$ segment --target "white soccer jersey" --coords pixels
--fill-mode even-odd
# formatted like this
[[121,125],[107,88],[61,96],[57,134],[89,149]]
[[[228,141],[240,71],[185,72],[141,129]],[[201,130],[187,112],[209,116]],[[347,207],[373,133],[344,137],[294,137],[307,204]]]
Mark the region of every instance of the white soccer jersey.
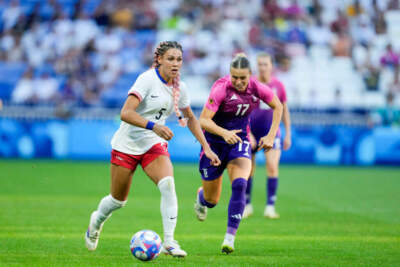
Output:
[[[172,86],[168,86],[159,74],[157,70],[152,68],[140,75],[130,89],[128,94],[134,94],[140,99],[140,103],[136,110],[136,112],[145,118],[158,124],[165,125],[166,120],[174,110]],[[154,144],[168,142],[157,135],[151,130],[135,126],[122,121],[119,128],[112,138],[111,143],[113,149],[127,154],[138,155],[145,154]],[[178,106],[181,109],[190,106],[190,101],[187,92],[187,88],[185,83],[180,81],[180,96]]]

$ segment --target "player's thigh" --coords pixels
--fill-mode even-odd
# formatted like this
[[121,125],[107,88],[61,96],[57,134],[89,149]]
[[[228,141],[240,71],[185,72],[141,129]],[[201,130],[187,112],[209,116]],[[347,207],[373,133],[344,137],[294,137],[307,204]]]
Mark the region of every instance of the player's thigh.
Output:
[[281,150],[279,149],[272,149],[266,152],[265,151],[266,165],[266,169],[269,176],[278,176],[279,170],[279,165],[281,154]]
[[167,176],[173,176],[173,166],[171,161],[169,157],[164,155],[159,155],[158,157],[154,159],[154,160],[144,167],[144,171],[151,180],[157,185],[159,181],[163,178]]
[[121,201],[125,201],[127,199],[132,180],[133,170],[115,164],[111,164],[111,195],[116,199]]
[[202,180],[203,190],[203,194],[206,201],[213,204],[217,204],[220,198],[222,189],[222,174],[220,177],[213,180]]
[[243,178],[248,179],[249,176],[251,171],[251,160],[248,158],[243,157],[239,157],[232,160],[227,164],[227,168],[228,174],[229,177],[231,182],[237,178]]

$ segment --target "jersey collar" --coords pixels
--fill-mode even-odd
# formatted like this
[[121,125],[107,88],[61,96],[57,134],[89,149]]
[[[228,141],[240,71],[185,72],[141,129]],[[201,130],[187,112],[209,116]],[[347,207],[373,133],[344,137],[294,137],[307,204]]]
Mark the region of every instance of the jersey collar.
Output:
[[167,81],[166,82],[160,74],[158,68],[155,68],[156,73],[159,78],[164,84],[168,84]]

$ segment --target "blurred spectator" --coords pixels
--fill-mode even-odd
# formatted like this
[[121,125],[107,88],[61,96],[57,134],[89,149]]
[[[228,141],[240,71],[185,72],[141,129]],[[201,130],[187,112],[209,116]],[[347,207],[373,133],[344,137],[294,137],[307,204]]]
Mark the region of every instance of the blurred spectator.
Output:
[[350,4],[347,8],[347,12],[348,16],[352,17],[356,17],[363,13],[364,13],[364,9],[362,7],[359,0],[354,0],[352,4]]
[[34,88],[33,71],[32,69],[28,69],[23,75],[22,77],[17,84],[12,94],[12,101],[16,103],[29,103],[33,101],[34,95]]
[[385,34],[387,26],[386,21],[384,16],[384,12],[379,8],[377,0],[373,0],[373,12],[372,19],[374,26],[375,31],[377,35]]
[[[33,73],[41,73],[45,70],[54,70],[61,87],[59,98],[50,90],[49,97],[44,96],[42,102],[55,102],[63,98],[72,105],[100,105],[100,96],[106,90],[117,90],[125,86],[126,75],[132,76],[151,65],[154,46],[159,40],[174,39],[183,44],[185,64],[181,74],[201,79],[208,89],[215,78],[228,73],[227,67],[233,54],[243,50],[252,58],[261,50],[269,53],[277,59],[279,69],[278,73],[287,85],[289,94],[302,104],[309,93],[316,89],[321,82],[325,85],[313,97],[323,96],[325,92],[333,98],[336,88],[342,89],[354,80],[354,94],[361,94],[366,90],[380,93],[400,90],[398,81],[399,52],[390,46],[383,52],[385,45],[396,27],[386,15],[388,10],[398,8],[399,0],[351,0],[347,1],[293,0],[278,1],[274,0],[185,0],[173,1],[163,0],[61,1],[57,0],[29,1],[8,0],[0,12],[0,61],[16,62],[10,65],[10,79],[5,78],[5,84],[22,75],[18,67],[21,62],[33,69]],[[30,87],[28,81],[33,79],[32,74],[24,73],[12,94],[21,102],[40,101],[29,93],[28,89],[22,90],[17,88]],[[47,86],[52,89],[51,82],[47,81]],[[351,66],[353,61],[356,71]],[[317,75],[318,81],[313,80]]]
[[355,42],[359,43],[365,46],[366,46],[372,42],[375,35],[374,29],[370,21],[368,16],[364,14],[363,14],[356,18],[356,22],[354,26],[352,27],[351,34]]
[[133,27],[134,16],[130,9],[123,7],[121,7],[116,10],[115,10],[111,16],[111,19],[114,26],[121,27],[127,29],[131,29],[132,25]]
[[116,31],[112,28],[106,28],[104,33],[99,34],[96,38],[95,41],[95,47],[97,51],[104,54],[109,53],[113,53],[117,52],[121,49],[122,45],[122,42],[120,37],[118,36]]
[[152,6],[151,1],[140,1],[136,6],[135,18],[134,23],[134,28],[138,30],[154,30],[157,28],[158,20],[158,16]]
[[337,16],[335,20],[331,23],[331,28],[332,32],[336,33],[340,33],[344,32],[348,30],[348,26],[349,24],[348,19],[343,12],[339,9],[337,11]]
[[311,16],[313,16],[314,20],[317,21],[321,21],[321,14],[323,10],[323,8],[319,1],[320,0],[312,0],[312,4],[308,7],[308,11]]
[[306,48],[308,45],[308,38],[305,31],[301,26],[299,21],[296,20],[291,23],[290,24],[289,28],[285,34],[284,40],[286,43],[286,54],[292,57],[302,56],[306,54]]
[[346,32],[343,31],[338,34],[339,35],[335,39],[332,45],[332,47],[333,55],[337,57],[350,57],[351,55],[351,53],[352,41],[350,37]]
[[283,9],[279,6],[278,1],[274,0],[264,0],[264,12],[267,14],[269,14],[270,20],[274,20],[282,15],[283,15]]
[[45,72],[41,74],[39,78],[35,79],[34,84],[34,95],[35,101],[39,102],[40,103],[49,103],[53,102],[56,98],[58,89],[58,84],[57,80],[49,75],[49,73]]
[[333,36],[333,35],[327,26],[323,24],[321,19],[317,18],[316,23],[308,27],[308,35],[311,43],[317,45],[327,45],[331,44]]
[[394,104],[395,96],[392,92],[388,92],[386,96],[386,102],[385,106],[374,111],[370,116],[370,121],[372,124],[372,126],[400,126],[400,108],[395,106]]
[[8,7],[4,9],[1,16],[2,20],[4,23],[4,29],[7,30],[11,29],[17,22],[19,18],[22,14],[22,10],[20,5],[19,0],[11,0],[11,1]]
[[299,5],[297,0],[291,0],[291,2],[289,6],[285,9],[285,13],[288,19],[297,20],[303,19],[304,17],[304,12],[303,8]]
[[110,11],[109,11],[107,6],[106,5],[106,1],[102,1],[96,9],[94,13],[94,19],[97,24],[98,25],[102,27],[108,27],[110,24]]
[[369,46],[368,48],[365,52],[365,59],[357,66],[359,70],[362,75],[366,88],[366,90],[371,91],[378,91],[378,87],[380,78],[380,68],[374,64],[373,63],[371,57],[371,50]]
[[399,55],[393,51],[392,45],[390,44],[389,43],[386,47],[386,51],[385,52],[380,59],[380,62],[382,66],[394,69],[398,68],[399,64]]

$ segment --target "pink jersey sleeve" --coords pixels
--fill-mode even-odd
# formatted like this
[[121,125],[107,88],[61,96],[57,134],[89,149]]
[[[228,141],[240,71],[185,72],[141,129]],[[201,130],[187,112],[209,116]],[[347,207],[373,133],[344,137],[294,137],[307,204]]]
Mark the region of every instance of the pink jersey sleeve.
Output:
[[226,95],[226,81],[223,77],[214,83],[211,89],[211,92],[207,101],[205,105],[206,108],[216,113],[220,105],[224,99]]
[[268,104],[270,102],[271,102],[274,96],[274,93],[267,85],[263,84],[262,83],[255,80],[254,81],[256,85],[256,91],[258,95],[258,99],[259,98],[264,102]]
[[283,83],[278,80],[277,80],[279,88],[278,98],[279,98],[282,103],[288,102],[287,101],[287,97],[285,88],[283,84]]

